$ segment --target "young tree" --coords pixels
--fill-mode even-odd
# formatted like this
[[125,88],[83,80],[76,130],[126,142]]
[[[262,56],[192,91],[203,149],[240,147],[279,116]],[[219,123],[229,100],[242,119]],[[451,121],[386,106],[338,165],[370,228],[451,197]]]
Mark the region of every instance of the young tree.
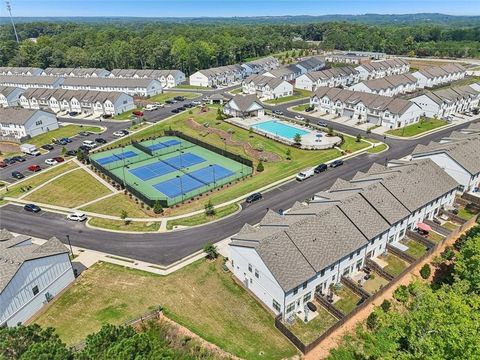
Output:
[[120,217],[124,222],[126,226],[128,223],[128,219],[127,221],[128,216],[128,212],[126,210],[122,209],[121,212]]
[[450,261],[454,259],[455,255],[455,253],[452,246],[447,246],[443,252],[441,253],[441,257],[445,260]]
[[375,311],[371,313],[370,314],[367,318],[367,325],[368,329],[373,330],[376,328],[377,328],[378,322],[378,316],[376,312]]
[[220,108],[219,109],[218,107],[217,112],[216,120],[223,120],[223,116],[222,112]]
[[154,204],[153,210],[155,214],[159,214],[163,213],[163,208],[159,200],[156,200]]
[[66,147],[64,146],[63,145],[61,152],[62,155],[66,155],[64,154],[68,151]]
[[302,144],[301,143],[301,135],[297,133],[295,134],[293,139],[295,144],[298,145]]
[[357,143],[361,142],[362,138],[361,134],[357,134],[356,137],[356,141]]
[[208,216],[214,216],[216,212],[214,207],[210,199],[205,205],[205,214]]
[[249,133],[249,137],[252,138],[254,133],[254,131],[252,127],[250,127],[248,131]]
[[291,160],[291,150],[288,148],[286,151],[285,155],[286,153],[286,156],[287,160]]
[[334,134],[333,128],[330,126],[327,127],[327,132],[328,136],[333,136]]
[[409,293],[407,288],[405,285],[401,285],[394,291],[393,296],[396,300],[402,303],[406,303],[407,302],[409,297]]
[[430,277],[431,273],[431,269],[429,264],[424,264],[420,270],[420,274],[423,279],[428,279]]
[[386,299],[382,302],[381,307],[384,312],[388,312],[390,310],[391,306],[391,302],[387,299]]
[[256,171],[259,172],[263,172],[264,170],[264,166],[262,161],[260,160],[257,166]]
[[204,246],[203,250],[206,254],[208,259],[216,259],[218,256],[218,251],[216,246],[212,244],[208,244]]
[[84,151],[78,150],[77,151],[76,156],[78,160],[78,161],[83,162],[85,160],[85,156],[83,152]]

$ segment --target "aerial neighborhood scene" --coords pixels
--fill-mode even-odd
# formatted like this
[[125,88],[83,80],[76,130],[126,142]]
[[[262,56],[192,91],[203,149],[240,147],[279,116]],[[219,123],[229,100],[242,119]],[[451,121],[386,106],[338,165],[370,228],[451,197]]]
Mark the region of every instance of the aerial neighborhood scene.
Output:
[[66,359],[279,360],[480,359],[480,2],[466,0],[381,2],[377,1],[173,1],[47,1],[0,0],[0,360]]

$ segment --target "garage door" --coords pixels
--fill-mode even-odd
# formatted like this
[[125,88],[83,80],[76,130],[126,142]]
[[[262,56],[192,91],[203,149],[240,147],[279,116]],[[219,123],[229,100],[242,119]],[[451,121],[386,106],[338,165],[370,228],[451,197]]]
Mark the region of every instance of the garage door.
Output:
[[377,125],[380,124],[380,118],[376,116],[368,115],[367,116],[367,122],[370,123]]
[[343,116],[348,117],[352,117],[354,115],[354,111],[349,109],[344,109],[343,114]]

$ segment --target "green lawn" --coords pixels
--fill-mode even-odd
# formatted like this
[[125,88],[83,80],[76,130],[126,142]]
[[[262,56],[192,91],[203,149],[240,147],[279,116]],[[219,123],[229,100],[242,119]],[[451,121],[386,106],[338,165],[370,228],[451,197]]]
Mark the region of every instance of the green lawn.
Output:
[[213,88],[200,86],[185,84],[181,84],[174,87],[177,89],[191,89],[206,90],[211,89]]
[[193,226],[202,224],[219,219],[226,216],[236,212],[239,208],[238,204],[231,204],[226,206],[216,209],[215,215],[211,216],[208,216],[204,213],[203,213],[185,218],[167,221],[167,229],[171,230],[176,226]]
[[306,345],[310,343],[316,339],[324,333],[328,329],[336,323],[336,318],[332,315],[324,308],[317,303],[317,309],[318,315],[313,319],[306,323],[298,317],[295,318],[295,323],[292,325],[287,325],[290,331],[291,331]]
[[363,289],[367,291],[369,293],[373,295],[388,284],[388,281],[376,273],[374,273],[372,278],[371,276],[368,280],[367,279],[363,285]]
[[407,126],[403,128],[392,130],[387,131],[386,134],[402,137],[410,137],[418,135],[432,130],[441,127],[445,126],[449,123],[445,120],[426,118],[422,118],[419,123],[412,124]]
[[430,231],[427,237],[430,240],[436,243],[437,243],[443,240],[444,238],[445,237],[436,232],[432,231]]
[[311,91],[299,89],[294,89],[293,95],[279,98],[277,99],[273,99],[264,101],[265,103],[270,104],[279,104],[291,101],[293,101],[310,97],[312,93]]
[[128,217],[133,218],[143,218],[148,217],[153,215],[153,213],[147,211],[146,208],[142,210],[141,206],[127,196],[122,193],[121,194],[117,194],[107,198],[91,204],[81,209],[85,211],[108,215],[121,216],[122,209],[128,212]]
[[461,207],[458,212],[458,216],[468,221],[469,220],[478,214],[477,213],[465,207]]
[[131,221],[126,223],[125,221],[121,220],[113,220],[101,218],[96,218],[94,217],[89,220],[88,224],[93,226],[110,230],[126,231],[139,232],[154,232],[160,230],[160,223],[152,221],[153,222],[137,222]]
[[381,256],[381,259],[387,262],[389,264],[383,268],[386,271],[391,275],[395,277],[402,273],[402,271],[408,267],[407,263],[399,258],[391,254],[386,255],[388,256]]
[[387,145],[383,143],[382,144],[376,145],[375,146],[375,147],[368,149],[367,152],[371,154],[379,153],[387,149]]
[[311,105],[307,103],[308,104],[304,104],[298,105],[293,107],[292,110],[302,112],[300,111],[304,111]]
[[408,246],[408,250],[404,252],[417,259],[424,255],[427,251],[428,249],[422,244],[414,240],[410,239],[401,242],[405,245]]
[[[234,131],[232,139],[237,142],[249,143],[254,147],[261,145],[264,152],[272,153],[280,156],[280,161],[264,163],[264,171],[256,174],[252,177],[204,197],[197,201],[173,209],[169,209],[167,215],[181,214],[204,208],[204,204],[209,200],[215,205],[231,200],[291,175],[296,174],[299,170],[329,161],[340,156],[341,152],[335,149],[316,151],[303,150],[280,143],[257,134],[251,134],[246,130],[234,126],[223,121],[216,121],[216,108],[212,106],[208,112],[201,113],[199,109],[193,109],[193,115],[186,112],[154,125],[118,142],[119,145],[129,143],[131,139],[138,139],[147,138],[152,136],[157,137],[165,130],[171,128],[177,130],[223,149],[225,145],[219,134],[207,133],[207,128],[199,130],[187,125],[188,118],[193,118],[200,124],[208,124],[210,129],[220,129],[226,132],[230,130]],[[252,159],[255,165],[259,162],[250,156],[241,145],[227,145],[227,151]],[[286,160],[286,153],[289,149],[291,153],[291,160]]]
[[200,93],[190,92],[163,92],[163,93],[153,96],[148,99],[148,102],[156,102],[165,103],[165,101],[173,99],[173,98],[178,96],[182,96],[188,99],[193,99],[198,97],[202,95]]
[[133,112],[134,111],[138,111],[139,109],[140,108],[135,108],[130,110],[114,116],[112,119],[117,120],[130,120],[132,116]]
[[344,136],[344,141],[340,147],[342,150],[348,153],[352,153],[368,147],[371,145],[362,140],[359,142],[356,141],[356,139],[349,136]]
[[243,89],[243,87],[242,89],[241,87],[236,89],[230,90],[231,95],[232,94],[238,94],[242,93]]
[[25,200],[67,207],[75,207],[88,202],[105,195],[111,193],[109,189],[97,180],[85,170],[81,169],[69,173],[56,179],[25,197]]
[[444,223],[443,222],[442,227],[443,227],[448,230],[453,231],[457,229],[460,226],[452,222],[448,221]]
[[45,169],[33,176],[23,181],[17,185],[9,186],[6,192],[7,188],[2,189],[2,193],[6,196],[17,198],[25,193],[21,189],[30,187],[33,189],[38,186],[51,179],[67,171],[79,167],[74,161],[69,161],[62,164]]
[[99,133],[103,130],[99,127],[95,126],[70,125],[69,125],[61,126],[57,129],[38,135],[25,142],[40,147],[41,145],[48,144],[52,143],[52,138],[59,139],[66,137],[71,137],[76,135],[82,131],[86,131],[94,133]]
[[104,263],[97,264],[87,271],[34,321],[41,325],[54,327],[62,340],[70,344],[77,344],[88,334],[99,330],[103,323],[120,324],[159,306],[163,307],[166,314],[175,321],[185,326],[200,336],[225,350],[245,359],[278,359],[289,358],[297,353],[294,347],[274,326],[274,318],[257,301],[233,280],[231,273],[222,270],[222,258],[212,263],[200,260],[168,276],[162,276]]
[[348,314],[356,308],[357,304],[360,300],[360,297],[355,294],[350,290],[344,286],[334,293],[341,298],[336,301],[333,305],[345,314]]

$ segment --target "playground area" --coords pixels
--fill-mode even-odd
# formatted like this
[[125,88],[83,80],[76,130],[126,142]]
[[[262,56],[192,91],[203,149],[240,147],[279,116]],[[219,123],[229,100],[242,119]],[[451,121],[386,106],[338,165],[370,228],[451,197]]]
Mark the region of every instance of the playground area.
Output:
[[155,139],[136,143],[112,150],[93,154],[89,157],[93,165],[119,183],[124,185],[128,190],[138,196],[151,205],[158,201],[164,206],[171,206],[212,190],[252,174],[252,168],[227,157],[227,154],[221,155],[221,149],[217,152],[212,151],[175,136],[165,136]]

